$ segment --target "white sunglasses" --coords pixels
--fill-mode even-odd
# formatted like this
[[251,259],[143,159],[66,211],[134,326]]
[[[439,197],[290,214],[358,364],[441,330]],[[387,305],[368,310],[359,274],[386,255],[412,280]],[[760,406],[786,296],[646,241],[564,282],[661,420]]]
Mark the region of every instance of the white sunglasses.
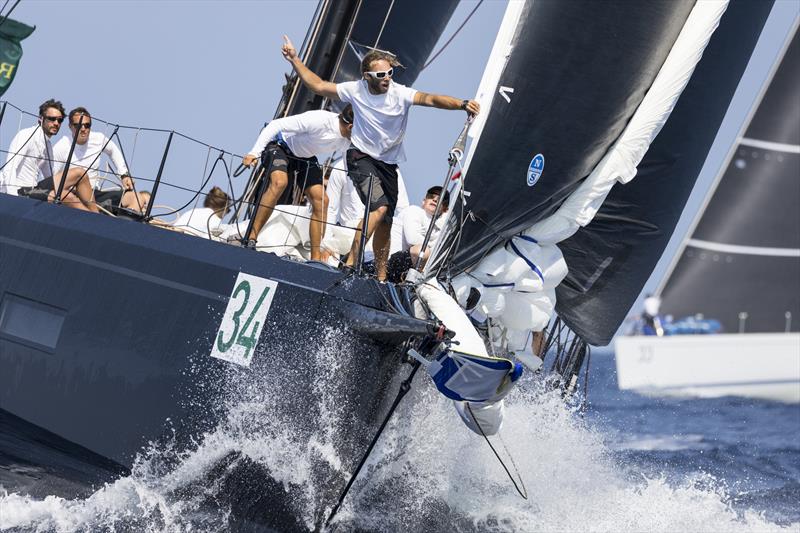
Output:
[[366,71],[366,75],[367,74],[376,79],[382,79],[385,77],[392,77],[393,75],[393,68],[388,69],[390,70],[384,71]]

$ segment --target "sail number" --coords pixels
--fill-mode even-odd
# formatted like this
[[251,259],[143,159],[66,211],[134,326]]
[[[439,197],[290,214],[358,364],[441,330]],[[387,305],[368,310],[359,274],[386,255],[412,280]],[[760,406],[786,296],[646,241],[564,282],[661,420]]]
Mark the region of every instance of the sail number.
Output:
[[278,283],[274,281],[239,272],[212,349],[210,356],[245,366],[249,366],[271,305]]

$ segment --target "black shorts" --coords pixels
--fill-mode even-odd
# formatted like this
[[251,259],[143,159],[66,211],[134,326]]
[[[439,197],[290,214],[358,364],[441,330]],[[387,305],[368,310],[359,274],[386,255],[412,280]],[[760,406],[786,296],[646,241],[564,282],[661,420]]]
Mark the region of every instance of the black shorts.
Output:
[[37,185],[33,187],[22,187],[18,189],[18,195],[25,196],[40,200],[47,200],[50,191],[54,190],[54,182],[52,177],[45,177],[37,183]]
[[371,175],[372,179],[372,192],[368,211],[373,212],[379,207],[384,206],[388,207],[387,220],[391,220],[396,207],[398,195],[398,180],[397,165],[383,162],[375,159],[354,148],[350,148],[347,152],[347,161],[348,173],[355,186],[361,200],[366,206]]
[[287,188],[281,196],[279,203],[293,203],[290,201],[281,201],[295,197],[294,191],[304,191],[313,185],[323,185],[323,173],[316,157],[302,158],[295,156],[286,145],[276,142],[271,142],[266,147],[262,155],[262,163],[267,169],[267,176],[277,170],[285,172],[289,177]]
[[388,260],[387,269],[387,280],[394,283],[401,283],[405,278],[406,273],[415,266],[414,265],[410,252],[406,251],[398,251],[391,255]]

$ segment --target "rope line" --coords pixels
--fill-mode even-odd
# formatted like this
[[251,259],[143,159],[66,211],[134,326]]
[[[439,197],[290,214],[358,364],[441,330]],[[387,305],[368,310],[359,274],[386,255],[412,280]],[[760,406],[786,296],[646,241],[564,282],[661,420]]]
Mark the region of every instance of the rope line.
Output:
[[[16,1],[5,16],[2,17],[2,20],[0,20],[0,26],[2,26],[20,2],[22,0],[16,0]],[[5,8],[5,3],[3,7]],[[7,0],[6,5],[8,2]]]
[[[523,499],[528,500],[528,494],[518,468],[513,459],[504,442],[500,439],[502,445],[508,455],[512,465],[519,480],[519,486],[514,478],[498,453],[485,433],[473,412],[469,402],[465,402],[467,409],[476,425],[495,456],[498,460],[517,491]],[[520,484],[522,488],[520,491]]]
[[425,70],[448,46],[454,39],[467,23],[484,1],[480,0],[473,10],[469,14],[459,27],[447,41],[432,57],[429,61],[425,63],[420,71],[421,72]]

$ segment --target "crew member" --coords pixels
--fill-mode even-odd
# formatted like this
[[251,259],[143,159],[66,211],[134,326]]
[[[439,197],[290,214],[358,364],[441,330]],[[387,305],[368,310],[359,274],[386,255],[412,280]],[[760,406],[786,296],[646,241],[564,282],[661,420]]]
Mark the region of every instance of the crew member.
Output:
[[[75,138],[74,150],[70,162],[70,169],[81,169],[88,179],[94,196],[94,201],[99,203],[108,198],[118,203],[129,203],[135,197],[133,184],[123,154],[116,144],[100,131],[92,131],[92,116],[85,107],[77,107],[70,111],[68,117],[71,136],[65,136],[58,140],[54,147],[54,155],[56,170],[61,170],[65,165]],[[108,158],[113,171],[120,177],[121,190],[101,191],[102,180],[99,172],[101,156],[105,154]],[[123,195],[130,196],[125,201],[121,200]]]
[[243,165],[253,166],[263,154],[270,186],[262,193],[248,241],[254,246],[259,233],[270,217],[276,204],[288,185],[290,175],[294,185],[303,189],[312,206],[312,219],[309,225],[311,248],[311,259],[318,261],[322,258],[320,248],[326,218],[327,202],[323,187],[323,174],[316,156],[334,152],[344,152],[350,144],[350,137],[353,125],[353,108],[348,105],[338,114],[322,110],[316,110],[271,121],[261,132],[253,148],[243,159]]
[[[290,62],[304,84],[314,93],[333,100],[341,100],[353,105],[355,118],[352,135],[352,148],[347,151],[348,173],[355,184],[364,203],[369,205],[368,238],[375,232],[376,267],[379,280],[386,279],[386,266],[389,250],[390,230],[397,199],[397,165],[406,159],[402,143],[404,137],[409,111],[413,104],[452,110],[461,109],[472,115],[478,114],[480,107],[477,101],[421,92],[393,82],[394,67],[400,66],[395,56],[387,51],[374,50],[366,54],[361,63],[362,79],[338,84],[323,80],[303,64],[290,40],[285,35],[282,54]],[[347,265],[352,267],[359,254],[360,230],[354,238]],[[372,196],[367,203],[370,180],[372,184]]]

